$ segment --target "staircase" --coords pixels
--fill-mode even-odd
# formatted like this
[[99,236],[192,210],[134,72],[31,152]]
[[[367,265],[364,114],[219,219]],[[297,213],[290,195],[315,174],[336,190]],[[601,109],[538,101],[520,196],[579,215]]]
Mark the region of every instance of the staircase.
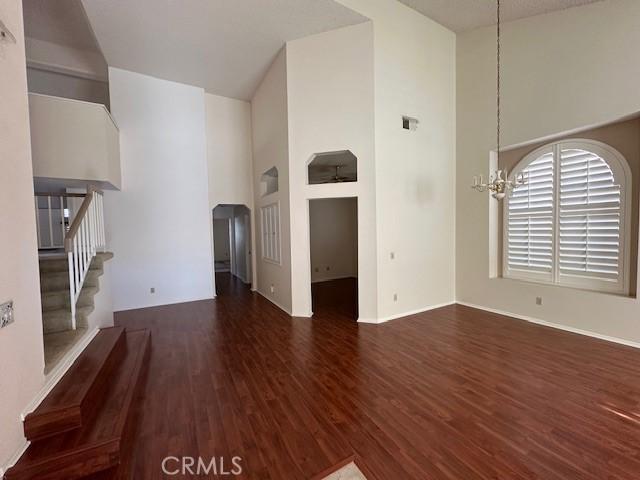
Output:
[[108,253],[97,253],[91,262],[86,278],[80,292],[76,307],[76,330],[73,329],[69,281],[68,262],[67,256],[45,256],[40,258],[40,279],[41,291],[46,373],[51,370],[80,337],[86,333],[88,325],[88,317],[94,309],[94,298],[100,289],[100,278],[104,271],[104,262],[112,258],[114,254]]
[[150,352],[150,333],[146,330],[127,331],[121,327],[111,327],[100,331],[41,404],[25,418],[24,425],[25,436],[31,442],[27,450],[15,465],[6,472],[4,480],[70,480],[83,478],[102,472],[116,474],[118,469],[125,461],[135,430],[134,406],[145,379],[146,366]]
[[[18,462],[5,473],[4,480],[69,480],[100,476],[111,478],[127,469],[126,458],[135,429],[135,401],[144,382],[150,349],[150,333],[146,330],[126,331],[122,326],[100,329],[37,408],[24,418],[24,430],[29,446]],[[70,225],[68,211],[71,204],[65,194],[55,194],[59,199],[56,204],[48,194],[36,195],[39,248],[49,252],[40,258],[40,274],[46,368],[51,369],[88,330],[90,325],[89,316],[94,309],[105,262],[114,256],[104,252],[106,244],[104,225],[102,192],[90,186],[85,194],[72,194],[83,199]]]
[[103,193],[89,184],[86,193],[37,193],[35,197],[37,233],[39,250],[43,252],[40,259],[40,273],[45,353],[45,374],[50,372],[84,335],[89,327],[88,317],[94,309],[94,297],[99,291],[99,277],[104,273],[104,262],[114,255],[105,252],[106,243],[104,223]]

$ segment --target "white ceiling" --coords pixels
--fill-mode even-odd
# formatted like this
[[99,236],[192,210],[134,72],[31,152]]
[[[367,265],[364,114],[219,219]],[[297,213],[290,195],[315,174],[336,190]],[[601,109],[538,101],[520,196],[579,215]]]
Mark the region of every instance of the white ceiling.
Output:
[[23,0],[25,36],[87,51],[100,52],[88,22],[80,0]]
[[239,99],[249,100],[269,66],[285,42],[313,34],[363,22],[368,19],[331,0],[81,0],[103,54],[110,66],[205,88],[208,92]]
[[[455,32],[460,32],[491,25],[496,24],[496,0],[401,0],[400,1]],[[501,10],[503,22],[509,21],[596,2],[602,0],[502,0]]]

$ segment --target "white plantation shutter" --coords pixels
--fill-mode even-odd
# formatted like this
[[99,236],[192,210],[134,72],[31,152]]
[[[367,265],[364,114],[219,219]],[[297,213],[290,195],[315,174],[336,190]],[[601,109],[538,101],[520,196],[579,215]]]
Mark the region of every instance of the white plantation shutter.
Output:
[[527,184],[513,191],[508,203],[507,228],[507,266],[512,275],[534,276],[551,280],[553,257],[553,215],[554,201],[553,197],[554,173],[553,152],[549,152],[532,161],[523,171],[528,180]]
[[617,183],[611,168],[601,157],[590,151],[577,148],[560,148],[560,193],[559,272],[560,276],[591,278],[616,284],[621,274],[621,185]]
[[622,156],[601,143],[588,141],[566,141],[543,147],[525,158],[512,174],[523,172],[530,178],[526,185],[516,188],[508,198],[505,209],[505,276],[627,294],[628,270],[628,232],[629,212],[627,201],[631,194],[630,172]]
[[261,220],[262,242],[262,258],[274,263],[280,264],[281,258],[280,231],[280,221],[279,216],[280,212],[278,203],[274,203],[261,208]]

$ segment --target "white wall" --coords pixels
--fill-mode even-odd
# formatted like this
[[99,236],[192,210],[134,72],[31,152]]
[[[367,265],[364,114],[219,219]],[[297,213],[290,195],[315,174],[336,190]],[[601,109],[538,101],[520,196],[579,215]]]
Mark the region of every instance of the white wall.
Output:
[[243,204],[250,208],[253,203],[252,176],[252,148],[251,103],[243,101],[205,93],[206,111],[207,143],[207,159],[209,167],[209,189],[210,207],[213,208],[219,204]]
[[231,261],[230,242],[229,219],[214,219],[213,224],[214,252],[214,257],[215,261]]
[[97,328],[105,328],[114,326],[114,313],[112,291],[112,260],[108,260],[104,262],[103,273],[99,278],[99,290],[94,297],[94,309],[88,317],[88,333]]
[[[253,210],[254,199],[253,188],[252,130],[251,119],[251,104],[248,102],[205,93],[205,100],[207,137],[207,157],[209,177],[209,206],[214,209],[218,204],[238,205],[244,205]],[[249,242],[255,252],[255,237]],[[255,270],[255,264],[251,267]]]
[[[640,43],[640,3],[635,0],[609,0],[575,8],[508,23],[504,25],[503,76],[503,144],[513,145],[584,127],[605,123],[640,111],[640,57],[637,50]],[[458,43],[457,277],[457,300],[539,319],[567,327],[640,343],[639,300],[560,287],[538,285],[514,280],[489,278],[489,198],[469,189],[473,175],[489,173],[489,151],[495,147],[495,31],[491,27],[459,35]],[[543,296],[543,306],[535,306],[536,296]]]
[[[255,259],[256,265],[254,283],[259,293],[278,305],[287,312],[291,312],[291,250],[290,239],[289,158],[287,99],[287,69],[285,48],[276,58],[256,91],[252,100],[253,156],[253,174],[255,207],[254,216],[254,239],[261,239],[260,207],[279,202],[280,206],[282,259],[281,266],[262,260],[261,242],[256,240]],[[259,195],[261,175],[274,166],[279,170],[279,191],[263,197]]]
[[21,0],[0,0],[0,17],[17,39],[17,44],[0,44],[0,132],[0,168],[3,180],[0,190],[0,203],[3,207],[0,211],[0,262],[0,304],[13,299],[15,322],[0,331],[0,427],[0,474],[9,461],[25,443],[20,415],[29,402],[34,398],[44,381],[44,363],[36,231],[33,196],[33,183],[30,146],[26,70],[23,33],[22,4]]
[[311,282],[317,282],[345,278],[353,278],[358,276],[358,231],[357,198],[336,198],[312,200],[309,202],[310,226]]
[[[114,252],[112,285],[115,311],[210,298],[213,294],[211,209],[209,210],[204,91],[199,88],[162,80],[110,67],[110,89],[113,115],[120,129],[123,188],[121,192],[105,192],[105,212],[107,243]],[[150,293],[151,286],[156,288],[155,294]]]
[[[338,0],[343,4],[372,19],[374,32],[375,72],[375,153],[378,301],[378,318],[383,320],[453,301],[455,296],[455,216],[456,110],[456,38],[454,33],[395,0]],[[403,115],[419,118],[420,124],[416,133],[401,129]],[[393,299],[395,292],[399,295],[396,303]]]
[[[374,125],[374,61],[372,24],[368,22],[292,41],[287,44],[287,76],[289,111],[289,144],[291,193],[292,295],[294,316],[309,316],[311,312],[311,282],[308,199],[312,198],[343,197],[358,197],[358,220],[360,244],[358,255],[359,281],[359,311],[361,319],[376,319],[376,261]],[[349,150],[358,158],[358,182],[337,184],[307,185],[307,165],[314,153]]]
[[33,169],[34,176],[44,178],[67,180],[84,180],[98,183],[104,188],[121,188],[121,164],[119,144],[119,131],[108,110],[103,105],[65,98],[31,93],[29,99]]
[[234,242],[233,249],[233,273],[245,283],[251,283],[251,272],[250,268],[251,258],[251,242],[250,235],[251,229],[250,225],[251,219],[251,212],[244,206],[234,206],[233,227],[233,238]]

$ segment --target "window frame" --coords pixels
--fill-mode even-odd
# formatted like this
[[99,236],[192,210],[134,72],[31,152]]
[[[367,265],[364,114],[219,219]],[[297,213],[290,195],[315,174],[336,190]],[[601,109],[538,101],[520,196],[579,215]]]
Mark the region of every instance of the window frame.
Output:
[[[509,268],[509,204],[511,193],[506,196],[503,204],[502,221],[502,272],[503,278],[527,281],[554,286],[577,288],[607,293],[629,295],[630,281],[631,228],[632,173],[625,157],[612,146],[595,140],[578,138],[562,140],[543,145],[524,156],[510,172],[509,177],[512,181],[533,162],[548,153],[553,153],[553,197],[552,266],[550,274],[546,272],[533,272]],[[618,257],[620,270],[617,280],[611,281],[596,277],[562,274],[560,270],[560,215],[561,207],[560,200],[561,162],[560,152],[564,149],[581,149],[597,155],[608,165],[612,172],[615,182],[620,185],[620,209],[619,248]],[[585,211],[594,210],[587,207]]]

